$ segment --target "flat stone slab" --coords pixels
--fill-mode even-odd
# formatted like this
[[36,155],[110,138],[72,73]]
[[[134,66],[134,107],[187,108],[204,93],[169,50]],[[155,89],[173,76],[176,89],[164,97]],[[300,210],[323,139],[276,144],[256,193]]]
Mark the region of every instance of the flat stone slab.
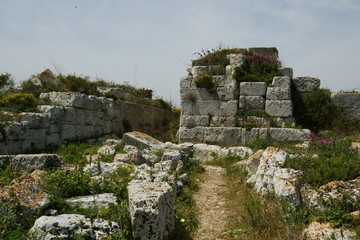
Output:
[[125,145],[131,145],[135,146],[139,149],[152,148],[162,148],[164,147],[164,143],[146,134],[140,132],[134,131],[132,132],[130,132],[124,133],[122,140],[122,144]]
[[10,164],[15,170],[28,169],[52,170],[57,168],[63,165],[63,163],[59,156],[55,154],[19,154],[14,157],[14,158],[10,160]]
[[134,231],[134,238],[142,240],[158,240],[169,239],[175,228],[174,215],[174,206],[171,186],[165,182],[149,182],[134,180],[128,184],[129,202],[129,208]]
[[101,208],[109,208],[112,206],[118,205],[117,204],[116,196],[112,193],[105,193],[101,194],[75,197],[67,199],[66,202],[70,204],[71,205],[77,205],[82,208],[93,210],[95,211]]

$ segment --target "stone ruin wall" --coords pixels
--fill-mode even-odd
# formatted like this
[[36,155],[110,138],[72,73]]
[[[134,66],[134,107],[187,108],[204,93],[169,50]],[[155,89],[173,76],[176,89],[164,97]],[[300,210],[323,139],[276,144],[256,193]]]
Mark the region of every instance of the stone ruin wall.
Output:
[[170,112],[160,109],[152,107],[119,100],[115,101],[112,99],[103,97],[89,96],[78,93],[51,92],[41,94],[40,98],[47,98],[57,105],[45,105],[39,106],[40,113],[22,113],[18,115],[18,121],[9,123],[2,131],[0,135],[0,154],[12,154],[23,153],[33,149],[41,150],[48,146],[56,146],[80,140],[93,139],[108,134],[114,134],[121,135],[125,132],[132,131],[141,131],[162,140],[164,139],[169,121],[175,120],[175,116]]
[[[180,84],[181,102],[182,110],[178,135],[180,142],[201,142],[210,144],[233,145],[250,143],[255,139],[272,139],[280,142],[305,140],[305,136],[310,132],[306,129],[295,129],[295,120],[293,116],[292,87],[294,87],[300,95],[304,95],[320,87],[320,79],[313,77],[293,77],[293,68],[283,68],[279,69],[283,76],[275,77],[270,86],[263,82],[245,82],[237,83],[233,78],[235,68],[243,65],[245,56],[241,54],[228,54],[230,65],[226,66],[225,74],[217,75],[221,66],[195,66],[188,69],[189,75],[182,78]],[[349,110],[353,119],[360,119],[360,94],[332,94],[332,102]],[[210,74],[215,84],[215,89],[198,88],[193,81],[202,74]],[[276,48],[248,48],[250,52],[278,59],[278,52]]]

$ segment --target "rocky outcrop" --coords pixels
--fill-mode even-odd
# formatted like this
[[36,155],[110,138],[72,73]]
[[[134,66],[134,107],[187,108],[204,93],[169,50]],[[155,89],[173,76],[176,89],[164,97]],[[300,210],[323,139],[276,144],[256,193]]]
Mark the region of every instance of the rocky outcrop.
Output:
[[73,239],[75,234],[78,234],[82,236],[86,237],[86,239],[92,239],[101,240],[109,237],[111,234],[119,232],[119,225],[116,223],[101,219],[93,219],[93,220],[82,215],[74,214],[64,214],[56,216],[43,216],[37,219],[34,224],[30,231],[35,235],[37,240],[52,239]]
[[356,239],[356,232],[345,228],[344,227],[340,228],[335,228],[330,225],[330,223],[326,223],[312,222],[303,232],[303,239],[310,240],[324,240],[331,239],[352,240]]
[[129,198],[129,203],[131,219],[134,227],[134,237],[143,240],[157,240],[170,239],[175,227],[174,218],[174,209],[172,191],[169,184],[161,182],[156,182],[133,181],[128,184]]

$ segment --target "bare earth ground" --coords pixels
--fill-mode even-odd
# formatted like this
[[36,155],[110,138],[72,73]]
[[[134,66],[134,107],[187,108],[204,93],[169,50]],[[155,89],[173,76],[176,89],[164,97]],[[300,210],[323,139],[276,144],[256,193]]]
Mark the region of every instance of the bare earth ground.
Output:
[[226,173],[224,168],[206,165],[202,165],[205,169],[205,173],[198,179],[199,191],[194,194],[194,199],[195,199],[198,211],[198,219],[200,223],[200,226],[198,230],[194,235],[194,239],[199,240],[218,240],[223,239],[222,234],[227,231],[225,230],[226,223],[226,219],[229,215],[230,209],[227,209],[225,204],[224,191],[226,187],[226,180],[222,173]]

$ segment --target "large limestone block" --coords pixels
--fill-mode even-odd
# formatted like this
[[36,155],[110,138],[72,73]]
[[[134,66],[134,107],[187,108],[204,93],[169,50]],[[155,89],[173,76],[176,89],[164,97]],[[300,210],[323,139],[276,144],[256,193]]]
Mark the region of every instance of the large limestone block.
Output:
[[49,115],[41,113],[19,113],[20,121],[25,121],[29,122],[29,127],[32,128],[48,128],[50,124],[49,117]]
[[291,78],[287,76],[275,76],[273,79],[272,83],[273,87],[287,88],[291,88]]
[[243,143],[250,143],[259,138],[259,130],[261,129],[257,128],[251,128],[253,129],[246,130],[245,133],[245,142]]
[[215,100],[219,99],[218,95],[217,95],[216,91],[212,90],[212,91],[205,88],[181,88],[180,91],[180,95],[182,100],[196,101],[197,100]]
[[[217,87],[223,87],[235,89],[237,88],[237,84],[235,80],[233,80],[232,75],[216,75],[212,77],[212,78],[214,82]],[[226,69],[228,70],[228,67],[231,67],[229,64]]]
[[189,129],[190,128],[180,127],[178,131],[178,138],[180,143],[191,142],[195,143],[199,143],[204,142],[204,133],[205,127],[197,127]]
[[119,231],[119,227],[118,223],[114,222],[110,222],[106,220],[100,219],[91,219],[79,214],[63,214],[56,216],[43,216],[37,219],[36,220],[33,226],[30,230],[30,232],[34,233],[39,237],[36,239],[74,239],[74,235],[77,234],[83,235],[87,239],[93,239],[100,240],[109,238],[111,234],[118,233]]
[[241,82],[240,85],[240,95],[251,96],[265,96],[267,86],[265,82]]
[[282,87],[268,87],[267,90],[266,95],[266,99],[269,100],[291,100],[291,90],[290,88]]
[[19,154],[14,157],[10,162],[11,166],[16,170],[27,169],[33,169],[50,170],[55,169],[63,165],[63,163],[59,156],[55,154]]
[[208,115],[196,115],[192,116],[186,115],[181,115],[180,120],[180,126],[183,127],[192,128],[198,126],[203,126],[203,127],[211,125],[210,124],[210,120]]
[[187,115],[209,115],[207,114],[216,115],[220,115],[219,112],[221,102],[217,100],[200,100],[195,102],[189,101],[182,101],[181,104],[182,110],[182,114]]
[[207,127],[209,128],[204,128],[204,142],[208,144],[227,145],[237,145],[242,142],[243,134],[243,130],[242,128],[232,127]]
[[7,140],[30,140],[31,138],[31,131],[29,122],[25,121],[23,122],[13,122],[9,125],[4,128],[4,135],[5,135]]
[[180,84],[180,88],[195,88],[196,86],[194,82],[193,81],[194,77],[193,79],[193,76],[189,76],[191,75],[187,76],[181,77]]
[[209,74],[209,70],[207,66],[193,66],[195,67],[191,67],[190,70],[191,75],[195,77],[195,78],[200,75],[203,74]]
[[73,140],[77,138],[79,134],[77,134],[76,129],[76,125],[61,125],[61,129],[60,134],[62,141],[67,140]]
[[288,76],[286,77],[292,78],[293,76],[293,69],[288,67],[283,67],[285,68],[279,68],[279,70],[282,76]]
[[302,93],[305,92],[311,92],[311,91],[319,88],[320,86],[320,79],[313,77],[297,77],[292,79],[292,85],[293,83],[298,92]]
[[265,110],[270,116],[277,117],[292,117],[293,111],[293,105],[291,100],[266,100],[265,106]]
[[49,116],[50,122],[50,124],[54,123],[59,124],[63,124],[65,120],[65,113],[63,107],[59,106],[42,105],[37,108],[42,112],[45,113]]
[[57,133],[50,133],[45,136],[45,144],[48,145],[57,146],[61,144],[61,140],[59,134]]
[[128,184],[129,202],[129,208],[134,231],[134,237],[143,240],[157,240],[170,239],[171,236],[175,228],[174,217],[174,206],[171,186],[165,182],[146,182],[137,180],[133,180]]
[[269,132],[270,136],[274,141],[279,142],[302,142],[306,140],[306,136],[308,136],[311,132],[310,130],[306,129],[283,128],[282,128],[270,128]]
[[152,148],[160,149],[165,147],[164,143],[146,134],[140,132],[134,131],[132,132],[128,132],[123,135],[122,142],[123,145],[131,145],[135,146],[139,149]]
[[218,87],[217,90],[218,99],[221,99],[219,100],[224,101],[235,100],[236,94],[235,95],[235,90],[234,88],[226,87]]
[[261,96],[245,96],[245,108],[248,109],[264,109],[265,107],[265,99]]
[[233,116],[237,113],[238,105],[238,101],[236,100],[232,100],[230,101],[221,101],[220,104],[220,108],[216,115],[220,115]]
[[228,57],[230,64],[230,65],[239,67],[245,64],[246,62],[247,57],[245,55],[241,54],[229,54]]

